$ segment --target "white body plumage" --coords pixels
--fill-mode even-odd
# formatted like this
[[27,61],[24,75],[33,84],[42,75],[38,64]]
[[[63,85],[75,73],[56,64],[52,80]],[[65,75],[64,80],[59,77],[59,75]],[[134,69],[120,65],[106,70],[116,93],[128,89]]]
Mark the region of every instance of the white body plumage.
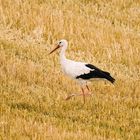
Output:
[[81,84],[85,84],[84,83],[86,84],[87,80],[84,80],[80,78],[78,79],[75,78],[80,75],[87,74],[92,70],[84,65],[87,63],[77,62],[64,58],[60,60],[61,67],[63,72],[64,73],[70,77],[76,80]]

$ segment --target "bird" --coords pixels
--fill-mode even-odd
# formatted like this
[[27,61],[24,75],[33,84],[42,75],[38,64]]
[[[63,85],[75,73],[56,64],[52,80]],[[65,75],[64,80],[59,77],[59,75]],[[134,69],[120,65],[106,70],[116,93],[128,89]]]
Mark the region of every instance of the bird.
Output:
[[78,83],[80,85],[81,89],[82,92],[79,94],[72,94],[66,97],[65,100],[68,100],[75,96],[83,96],[83,100],[85,104],[85,96],[91,95],[90,89],[88,85],[88,83],[95,79],[105,79],[112,83],[112,85],[115,81],[115,80],[111,75],[109,72],[105,71],[102,70],[92,64],[91,64],[84,62],[78,62],[73,60],[67,59],[65,53],[68,46],[68,41],[64,39],[61,39],[61,40],[57,42],[55,47],[51,52],[50,50],[49,55],[56,51],[58,49],[60,49],[60,62],[63,73],[64,73],[73,79],[75,79]]

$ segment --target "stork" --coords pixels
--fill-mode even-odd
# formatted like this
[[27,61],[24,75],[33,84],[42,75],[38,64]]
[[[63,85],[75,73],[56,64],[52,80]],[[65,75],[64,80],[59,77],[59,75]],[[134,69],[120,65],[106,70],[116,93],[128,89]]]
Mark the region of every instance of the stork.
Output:
[[58,42],[56,46],[49,54],[51,54],[55,51],[60,48],[60,62],[62,69],[63,72],[67,75],[73,79],[75,79],[80,85],[82,93],[80,94],[72,94],[66,97],[65,99],[68,100],[72,97],[74,96],[78,96],[82,95],[83,96],[84,104],[85,102],[85,96],[91,95],[90,90],[88,86],[88,81],[90,81],[97,78],[100,79],[105,79],[112,83],[116,82],[115,81],[115,79],[111,76],[109,72],[105,71],[102,70],[91,64],[82,62],[78,62],[71,60],[67,59],[65,55],[65,52],[67,48],[68,44],[67,40],[63,39],[59,41]]

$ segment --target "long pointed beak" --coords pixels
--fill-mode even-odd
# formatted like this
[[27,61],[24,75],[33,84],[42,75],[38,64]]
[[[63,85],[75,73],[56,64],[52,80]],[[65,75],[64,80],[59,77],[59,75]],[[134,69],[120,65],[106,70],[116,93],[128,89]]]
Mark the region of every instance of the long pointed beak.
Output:
[[50,55],[51,54],[59,48],[61,47],[58,45],[48,54]]

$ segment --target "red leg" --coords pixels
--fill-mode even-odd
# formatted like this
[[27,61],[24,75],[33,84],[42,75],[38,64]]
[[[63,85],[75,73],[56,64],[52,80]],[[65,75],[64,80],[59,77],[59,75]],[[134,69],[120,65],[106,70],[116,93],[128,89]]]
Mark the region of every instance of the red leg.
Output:
[[75,97],[75,94],[74,94],[72,94],[68,96],[64,99],[67,100],[71,99],[74,95]]
[[90,89],[87,84],[86,87],[88,90],[89,92],[90,90]]
[[66,97],[65,100],[68,100],[72,98],[72,97],[79,96],[83,96],[84,104],[85,102],[85,96],[90,96],[91,94],[90,92],[89,94],[90,90],[89,88],[86,84],[86,87],[88,91],[88,92],[85,92],[85,88],[83,86],[81,87],[82,93],[78,94],[72,94]]

